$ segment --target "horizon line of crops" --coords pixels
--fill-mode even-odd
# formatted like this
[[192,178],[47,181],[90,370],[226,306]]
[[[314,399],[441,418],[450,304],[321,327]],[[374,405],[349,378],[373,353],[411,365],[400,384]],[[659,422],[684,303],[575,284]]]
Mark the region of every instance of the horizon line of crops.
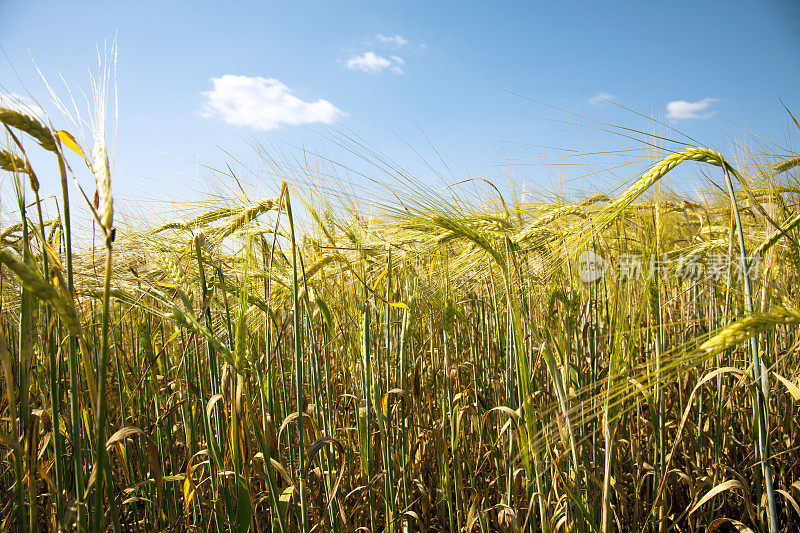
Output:
[[[275,198],[217,208],[152,228],[114,229],[110,171],[101,121],[97,123],[91,152],[70,135],[16,110],[0,109],[10,144],[0,152],[0,165],[14,180],[20,223],[3,229],[0,253],[0,354],[4,375],[2,483],[9,494],[0,498],[0,528],[22,530],[129,530],[196,529],[275,531],[432,530],[453,531],[584,531],[740,528],[776,532],[800,521],[797,449],[798,364],[796,326],[800,321],[797,179],[792,158],[773,162],[766,181],[735,170],[720,154],[701,147],[680,149],[655,163],[622,195],[532,208],[500,198],[502,209],[473,212],[437,197],[404,200],[379,218],[333,210],[323,199],[302,198],[316,228],[298,235],[289,197],[300,198],[285,181]],[[686,257],[721,250],[736,258],[743,274],[687,280],[671,274],[625,280],[605,277],[588,284],[577,278],[577,255],[589,248],[612,260],[622,254]],[[661,189],[652,201],[635,203],[675,166],[689,160],[721,166],[729,198],[703,204],[673,201]],[[84,160],[98,187],[96,203],[79,189],[102,235],[104,257],[72,250],[68,178],[74,175],[62,148],[67,147]],[[27,134],[56,159],[63,190],[56,220],[46,225],[36,176],[19,135]],[[748,251],[756,250],[764,266],[758,278],[750,280]],[[35,204],[35,222],[26,213]]]

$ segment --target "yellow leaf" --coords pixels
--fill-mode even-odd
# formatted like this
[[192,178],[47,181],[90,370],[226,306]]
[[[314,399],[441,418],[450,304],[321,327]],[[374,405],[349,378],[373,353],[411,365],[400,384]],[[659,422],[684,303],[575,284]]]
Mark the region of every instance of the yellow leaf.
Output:
[[63,271],[64,269],[61,263],[58,253],[56,253],[58,243],[53,243],[57,246],[51,247],[49,243],[45,242],[44,246],[49,253],[49,257],[52,262],[56,265]]
[[181,331],[176,331],[172,333],[172,334],[163,345],[159,346],[158,342],[160,334],[160,332],[155,332],[151,339],[151,343],[153,350],[153,352],[160,355],[166,348],[171,342],[173,342],[180,332]]
[[402,309],[409,309],[407,305],[405,303],[399,302],[388,302],[391,307]]
[[195,491],[194,484],[191,475],[192,468],[190,466],[187,470],[187,474],[184,480],[183,490],[184,498],[184,511],[188,517],[191,512],[191,504]]
[[60,228],[57,228],[53,234],[52,239],[52,244],[51,248],[55,250],[59,250],[61,240],[62,232]]
[[64,130],[57,130],[57,134],[62,143],[86,159],[86,155],[78,144],[74,137],[68,132]]
[[168,345],[177,337],[180,332],[178,331],[176,331],[170,336],[164,346],[166,347]]
[[286,488],[279,497],[279,501],[287,503],[291,500],[292,495],[294,491],[294,485],[293,485]]
[[689,516],[690,516],[705,503],[721,492],[731,489],[744,489],[744,487],[739,481],[734,479],[735,480],[729,480],[719,484],[710,490],[693,506],[689,512]]
[[388,274],[388,270],[385,269],[380,275],[376,281],[373,288],[373,292],[377,292],[378,287],[381,282],[386,276]]
[[800,388],[791,381],[787,379],[776,373],[773,373],[784,385],[787,389],[795,401],[800,401]]

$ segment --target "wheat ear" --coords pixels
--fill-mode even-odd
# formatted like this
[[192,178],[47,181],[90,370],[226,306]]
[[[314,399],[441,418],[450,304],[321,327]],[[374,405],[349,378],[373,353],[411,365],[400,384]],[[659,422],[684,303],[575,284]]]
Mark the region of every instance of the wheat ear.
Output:
[[800,310],[794,309],[779,308],[772,312],[756,314],[742,319],[726,327],[702,344],[699,348],[711,354],[715,354],[732,348],[760,333],[768,330],[777,325],[787,325],[800,324]]
[[793,217],[782,224],[779,228],[760,244],[758,248],[757,247],[753,253],[753,257],[757,257],[761,256],[783,236],[789,231],[795,228],[800,222],[800,214],[798,214]]
[[7,151],[0,150],[0,169],[12,172],[26,172],[26,166],[23,160],[17,156]]
[[789,159],[781,162],[773,166],[775,173],[781,173],[791,169],[799,165],[800,165],[800,158],[792,158],[794,159]]
[[69,331],[74,333],[79,330],[76,312],[69,303],[62,298],[53,286],[43,279],[39,272],[29,266],[13,251],[3,246],[0,250],[0,262],[8,267],[18,278],[24,287],[28,290],[37,298],[49,304],[54,308]]
[[7,126],[17,129],[26,133],[37,140],[40,145],[45,149],[52,152],[57,151],[51,130],[34,117],[16,110],[3,107],[0,107],[0,121]]
[[624,209],[656,182],[682,162],[693,160],[707,163],[720,167],[724,165],[724,160],[721,154],[704,148],[696,147],[668,156],[657,163],[630,188],[602,211],[596,226],[596,231],[601,231],[610,225]]
[[113,200],[111,192],[111,178],[107,153],[104,140],[100,136],[95,143],[92,157],[91,170],[95,178],[98,198],[98,213],[101,223],[108,232],[113,226]]

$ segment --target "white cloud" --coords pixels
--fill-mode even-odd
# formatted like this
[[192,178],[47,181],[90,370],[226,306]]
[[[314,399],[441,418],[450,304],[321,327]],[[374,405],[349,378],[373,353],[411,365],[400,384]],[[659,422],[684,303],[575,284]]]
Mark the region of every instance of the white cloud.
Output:
[[681,100],[669,102],[667,105],[667,118],[675,120],[687,119],[708,118],[715,113],[709,109],[718,99],[714,98],[705,98],[696,102],[689,102]]
[[213,89],[202,94],[207,98],[200,113],[204,116],[220,118],[229,124],[244,125],[260,130],[274,130],[282,124],[296,125],[318,123],[329,124],[347,115],[327,100],[319,99],[313,102],[306,102],[295,96],[289,88],[277,79],[260,77],[240,76],[227,74],[217,78],[212,78]]
[[609,93],[605,92],[600,92],[590,98],[589,102],[595,106],[599,106],[610,101],[614,100],[615,96]]
[[392,65],[392,61],[376,54],[373,52],[367,52],[362,55],[352,57],[346,61],[347,68],[355,70],[358,69],[370,73],[377,73]]
[[368,73],[377,73],[382,71],[387,68],[396,74],[404,73],[401,67],[405,62],[403,58],[395,55],[390,55],[388,59],[375,53],[370,51],[358,56],[354,56],[347,60],[346,67],[352,70],[361,70]]
[[382,43],[387,44],[392,44],[398,46],[404,46],[408,44],[408,40],[402,36],[398,34],[392,36],[388,36],[380,34],[376,34],[376,39]]
[[15,93],[8,93],[0,92],[0,106],[22,112],[40,119],[44,118],[45,114],[43,109],[29,98]]
[[396,55],[389,55],[390,59],[394,62],[394,65],[390,67],[391,71],[396,74],[403,74],[403,70],[401,66],[405,63],[403,58]]

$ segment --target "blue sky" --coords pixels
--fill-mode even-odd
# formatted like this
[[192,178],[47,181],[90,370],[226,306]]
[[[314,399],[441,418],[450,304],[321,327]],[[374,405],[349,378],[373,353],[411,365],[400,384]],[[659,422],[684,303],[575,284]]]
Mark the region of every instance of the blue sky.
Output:
[[[358,163],[329,137],[356,134],[423,181],[432,181],[435,171],[419,161],[419,154],[450,181],[477,176],[500,182],[508,172],[528,188],[546,187],[588,172],[589,166],[543,165],[572,152],[618,149],[602,132],[562,124],[575,118],[549,105],[593,119],[639,129],[653,129],[647,120],[592,96],[600,94],[642,114],[655,117],[707,144],[727,152],[730,141],[745,137],[743,127],[779,144],[790,145],[788,118],[778,98],[798,115],[800,108],[800,3],[795,1],[657,2],[299,2],[190,2],[63,3],[0,1],[0,92],[31,96],[47,109],[56,126],[64,123],[53,107],[30,58],[52,83],[62,75],[73,89],[88,88],[87,71],[96,69],[96,46],[117,37],[119,114],[114,171],[117,196],[129,204],[197,197],[209,181],[209,172],[194,166],[193,159],[217,168],[235,158],[262,176],[264,169],[251,145],[254,137],[277,152],[290,153],[298,145],[355,167]],[[587,189],[628,176],[628,170],[607,173],[571,183],[567,188]],[[271,180],[250,175],[233,165],[262,195],[273,195]],[[45,187],[55,186],[55,176],[40,171]],[[361,171],[381,181],[380,173],[366,165]],[[638,146],[633,141],[618,139],[626,147]]]

